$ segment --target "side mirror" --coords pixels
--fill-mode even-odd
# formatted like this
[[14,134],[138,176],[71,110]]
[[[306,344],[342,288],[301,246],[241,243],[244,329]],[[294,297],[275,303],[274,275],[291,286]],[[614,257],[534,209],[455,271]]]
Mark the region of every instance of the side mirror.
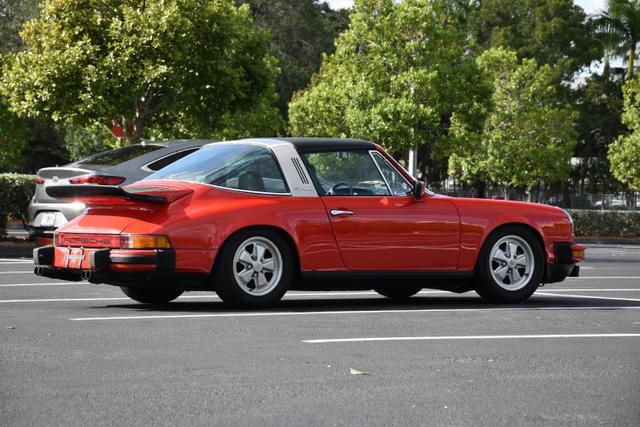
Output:
[[413,197],[416,199],[420,199],[424,197],[425,191],[425,183],[421,181],[417,180],[414,185],[413,192]]

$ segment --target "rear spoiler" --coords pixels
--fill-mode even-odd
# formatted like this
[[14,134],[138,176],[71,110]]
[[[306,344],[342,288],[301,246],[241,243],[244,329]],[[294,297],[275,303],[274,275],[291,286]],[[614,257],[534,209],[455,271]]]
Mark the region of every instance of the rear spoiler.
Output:
[[68,185],[50,186],[46,187],[46,191],[49,196],[56,198],[68,200],[76,200],[86,202],[90,204],[109,204],[109,199],[122,199],[133,202],[152,204],[166,204],[168,200],[164,196],[134,193],[125,191],[122,187],[116,186],[82,184],[80,185]]

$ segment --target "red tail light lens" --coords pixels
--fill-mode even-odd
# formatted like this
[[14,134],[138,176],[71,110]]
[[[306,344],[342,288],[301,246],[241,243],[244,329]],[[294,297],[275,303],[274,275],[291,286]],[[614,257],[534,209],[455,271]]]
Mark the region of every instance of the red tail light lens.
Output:
[[36,185],[39,185],[44,184],[44,180],[43,178],[38,176],[39,177],[36,177],[35,181]]
[[102,234],[68,233],[54,233],[54,238],[55,246],[64,247],[106,248],[121,249],[167,249],[172,247],[168,236],[164,235],[139,235],[127,234],[123,235],[117,234]]
[[125,177],[112,176],[104,175],[84,175],[68,180],[72,184],[86,184],[109,185],[118,185],[125,181]]

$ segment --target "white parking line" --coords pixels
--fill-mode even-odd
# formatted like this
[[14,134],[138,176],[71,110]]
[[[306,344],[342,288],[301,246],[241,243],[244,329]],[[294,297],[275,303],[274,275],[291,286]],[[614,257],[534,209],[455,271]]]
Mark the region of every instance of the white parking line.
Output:
[[433,309],[385,310],[350,310],[328,311],[283,312],[256,312],[234,313],[204,314],[186,314],[164,315],[132,316],[116,316],[71,318],[68,320],[77,321],[98,321],[121,320],[148,320],[165,319],[188,318],[223,318],[246,317],[264,317],[287,316],[322,316],[376,314],[404,314],[427,313],[446,313],[469,312],[512,311],[546,311],[569,310],[599,310],[618,309],[622,310],[631,309],[640,309],[640,306],[584,306],[580,307],[539,307],[487,308]]
[[303,343],[310,343],[314,344],[321,343],[340,343],[363,342],[390,341],[432,341],[455,340],[475,340],[520,339],[540,339],[569,338],[619,338],[640,337],[640,333],[614,333],[610,334],[554,334],[532,335],[483,335],[461,336],[429,336],[407,337],[373,337],[351,338],[325,339],[320,339],[302,340]]
[[52,283],[29,283],[7,284],[0,284],[0,287],[25,287],[46,286],[60,286],[83,285],[88,285],[88,282],[54,282]]
[[625,298],[613,297],[607,297],[591,295],[578,295],[558,293],[549,293],[545,292],[536,292],[535,296],[536,295],[549,296],[559,297],[582,298],[591,299],[612,300],[619,301],[640,302],[640,299]]
[[1,274],[34,274],[34,273],[33,269],[29,270],[11,271],[0,271]]

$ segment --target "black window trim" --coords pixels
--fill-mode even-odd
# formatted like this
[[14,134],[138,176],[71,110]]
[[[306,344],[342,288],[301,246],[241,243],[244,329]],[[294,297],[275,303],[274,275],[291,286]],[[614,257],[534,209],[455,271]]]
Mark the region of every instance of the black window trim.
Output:
[[394,194],[393,190],[391,189],[390,185],[380,167],[374,156],[376,155],[386,163],[390,168],[398,173],[404,182],[408,185],[410,189],[413,188],[413,185],[407,181],[405,177],[381,154],[376,150],[370,150],[369,153],[380,174],[382,175],[384,181],[387,186],[389,193],[392,197],[406,197],[411,195],[411,190],[408,191],[407,194],[401,195]]

